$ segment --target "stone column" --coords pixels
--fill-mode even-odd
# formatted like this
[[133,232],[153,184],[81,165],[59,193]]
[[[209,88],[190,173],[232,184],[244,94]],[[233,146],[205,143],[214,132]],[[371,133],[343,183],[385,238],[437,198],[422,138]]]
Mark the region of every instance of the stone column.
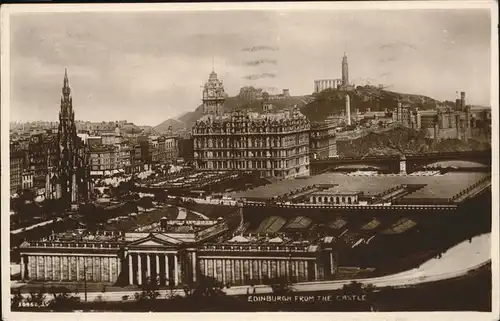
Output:
[[205,277],[208,277],[208,260],[206,259],[204,259],[204,273]]
[[60,279],[62,282],[63,278],[63,258],[66,259],[68,258],[65,256],[61,256],[59,257],[60,273]]
[[165,254],[165,270],[166,284],[169,285],[169,261],[168,254]]
[[262,280],[262,260],[259,260],[258,263],[258,272],[259,282],[263,281]]
[[146,254],[147,266],[147,268],[146,275],[149,280],[150,282],[151,280],[151,258],[150,260],[151,254]]
[[93,257],[91,259],[91,265],[92,277],[92,281],[95,281],[96,279],[96,259],[97,258]]
[[226,283],[226,259],[222,259],[222,282],[224,286]]
[[118,278],[121,273],[122,263],[122,261],[120,257],[118,257],[116,258],[117,266],[117,276],[116,274],[117,280]]
[[250,280],[253,280],[253,260],[249,260],[248,263],[249,261],[249,276]]
[[333,277],[334,271],[333,254],[334,253],[330,252],[330,272]]
[[308,277],[308,261],[306,260],[302,262],[302,263],[304,267],[305,280],[307,281],[309,280]]
[[272,275],[271,272],[271,261],[268,260],[267,263],[267,267],[268,277],[270,280]]
[[233,259],[231,259],[231,283],[234,284],[235,282],[235,260]]
[[32,257],[34,258],[36,264],[35,265],[35,275],[36,273],[35,279],[39,279],[40,278],[39,267],[39,262],[38,258],[40,257],[37,256]]
[[138,264],[138,284],[141,285],[142,283],[142,269],[141,258],[140,253],[137,254]]
[[76,280],[79,281],[80,277],[79,269],[80,263],[79,265],[80,259],[81,258],[77,256],[76,259]]
[[20,258],[20,266],[21,280],[24,281],[25,277],[25,270],[24,255],[21,255]]
[[74,257],[70,256],[68,258],[67,256],[68,266],[68,280],[71,281],[72,281],[72,270],[73,258]]
[[314,265],[314,271],[315,275],[314,276],[314,280],[318,280],[318,272],[317,263],[315,260]]
[[100,277],[99,281],[104,281],[104,268],[103,270],[104,264],[104,258],[102,257],[99,258],[100,268]]
[[213,276],[216,281],[217,277],[217,268],[216,270],[217,263],[216,265],[217,261],[218,260],[214,259],[212,260],[213,268]]
[[179,280],[178,269],[178,263],[177,252],[174,256],[174,284],[177,285],[178,285]]
[[197,269],[196,266],[196,254],[194,251],[192,254],[192,268],[193,278],[193,282],[196,282]]
[[245,279],[244,278],[244,260],[239,260],[240,264],[240,279],[243,285]]
[[133,285],[133,262],[131,253],[129,253],[128,256],[128,260],[129,278],[129,284],[132,285]]
[[33,278],[33,271],[31,267],[32,264],[30,263],[33,261],[33,257],[32,256],[28,256],[27,261],[27,278],[29,279]]
[[292,279],[292,275],[290,274],[292,274],[290,270],[290,261],[288,260],[286,261],[285,262],[285,274],[288,280],[291,280]]
[[160,271],[159,254],[157,253],[153,255],[155,255],[155,264],[156,262],[155,269],[155,280],[157,279],[159,280],[160,275]]
[[[47,280],[47,275],[48,277],[47,271],[48,261],[46,256],[41,256],[41,260],[44,268],[43,275],[43,280]],[[42,279],[41,277],[40,279]]]
[[54,280],[56,280],[55,271],[55,256],[51,256],[51,260],[52,272],[51,270],[52,274],[52,280],[56,281]]
[[299,270],[299,261],[295,261],[295,273],[297,281],[301,280],[300,279]]
[[113,282],[112,264],[112,258],[110,257],[108,257],[108,268],[109,278],[109,282]]

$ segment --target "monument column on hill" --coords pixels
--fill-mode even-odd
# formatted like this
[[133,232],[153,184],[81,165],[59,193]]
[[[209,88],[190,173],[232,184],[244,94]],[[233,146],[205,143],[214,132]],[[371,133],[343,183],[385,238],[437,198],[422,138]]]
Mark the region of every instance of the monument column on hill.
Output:
[[347,93],[346,96],[345,100],[346,116],[346,122],[349,127],[351,124],[351,120],[350,103],[350,97]]
[[348,67],[348,65],[347,58],[345,52],[342,61],[342,85],[345,89],[349,84]]

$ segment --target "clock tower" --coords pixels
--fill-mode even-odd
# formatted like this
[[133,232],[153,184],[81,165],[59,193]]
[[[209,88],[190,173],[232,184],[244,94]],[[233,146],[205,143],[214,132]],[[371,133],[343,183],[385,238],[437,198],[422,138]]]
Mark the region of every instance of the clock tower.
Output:
[[223,112],[223,105],[226,97],[222,81],[218,79],[217,74],[213,70],[209,76],[209,80],[205,84],[203,92],[203,115],[209,115],[220,116]]

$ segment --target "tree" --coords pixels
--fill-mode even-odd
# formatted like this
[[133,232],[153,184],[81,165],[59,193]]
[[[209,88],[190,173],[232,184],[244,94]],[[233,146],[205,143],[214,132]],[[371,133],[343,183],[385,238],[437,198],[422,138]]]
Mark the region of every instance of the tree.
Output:
[[223,290],[224,286],[221,282],[214,278],[201,275],[197,283],[194,288],[190,288],[187,286],[184,287],[184,292],[185,290],[186,297],[192,297],[196,298],[203,297],[217,297],[226,295]]
[[374,291],[375,293],[377,290],[377,288],[372,284],[365,284],[367,285],[363,285],[363,292],[366,297],[367,302],[370,304],[370,309],[373,311],[378,311],[378,308],[377,308],[374,303],[375,299]]
[[36,307],[40,307],[44,305],[45,304],[46,292],[45,288],[43,287],[41,288],[40,288],[39,292],[32,292],[28,293],[31,295],[27,298],[28,303],[31,303],[29,304]]
[[362,291],[363,287],[364,286],[360,283],[356,281],[352,281],[348,284],[345,284],[343,287],[343,292],[347,294],[358,295],[360,295]]
[[15,310],[20,308],[25,300],[20,291],[20,289],[19,288],[11,299],[11,310]]
[[265,278],[264,283],[270,286],[274,294],[281,295],[289,293],[292,291],[291,286],[292,283],[285,277],[278,277],[271,279]]
[[166,294],[166,298],[170,299],[174,298],[178,296],[179,295],[175,294],[176,287],[175,285],[175,281],[173,277],[170,277],[167,284],[168,290],[169,290]]
[[58,311],[71,311],[76,310],[80,302],[80,298],[71,294],[68,288],[62,287],[53,287],[48,290],[52,294],[53,298],[49,303],[49,307],[53,310]]

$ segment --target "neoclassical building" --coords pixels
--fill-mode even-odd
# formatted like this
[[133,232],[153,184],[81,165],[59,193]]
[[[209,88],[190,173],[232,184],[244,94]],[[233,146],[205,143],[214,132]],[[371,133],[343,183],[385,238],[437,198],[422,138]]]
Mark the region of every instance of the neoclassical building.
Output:
[[[80,231],[55,235],[43,240],[25,242],[20,246],[21,264],[21,277],[23,281],[96,282],[106,284],[129,285],[142,285],[150,278],[157,280],[161,286],[169,285],[192,284],[204,276],[212,277],[225,284],[237,285],[265,283],[266,279],[286,278],[292,281],[311,281],[331,277],[336,273],[338,258],[332,249],[331,238],[319,237],[306,240],[296,241],[289,238],[284,234],[239,234],[229,233],[226,221],[195,221],[191,222],[162,219],[159,223],[130,232],[103,231],[97,234],[90,235]],[[180,229],[187,224],[191,224],[189,229]]]

